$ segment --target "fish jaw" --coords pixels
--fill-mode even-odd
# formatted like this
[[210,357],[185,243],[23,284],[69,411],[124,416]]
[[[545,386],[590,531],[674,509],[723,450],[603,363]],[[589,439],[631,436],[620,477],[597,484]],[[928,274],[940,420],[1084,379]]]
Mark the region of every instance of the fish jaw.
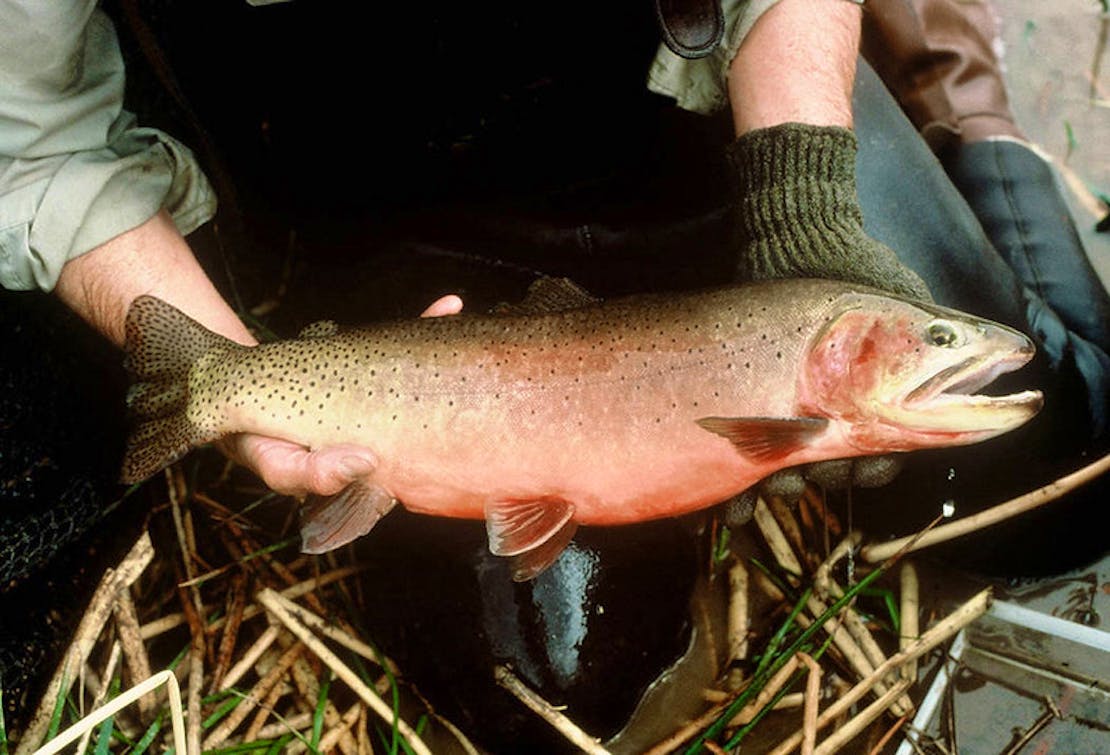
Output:
[[906,301],[877,295],[857,293],[845,296],[837,315],[814,340],[800,387],[810,411],[844,421],[847,439],[861,453],[879,453],[975,443],[1005,433],[1029,421],[1041,408],[1044,396],[1037,390],[1025,390],[997,397],[978,392],[1000,375],[1019,369],[1033,358],[1035,347],[1025,335],[1008,327],[934,305]]

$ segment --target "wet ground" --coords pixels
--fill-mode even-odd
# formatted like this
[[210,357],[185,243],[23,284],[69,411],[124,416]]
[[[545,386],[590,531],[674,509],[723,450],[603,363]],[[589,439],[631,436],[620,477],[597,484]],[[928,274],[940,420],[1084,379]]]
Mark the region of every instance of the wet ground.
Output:
[[1095,233],[1094,226],[1107,215],[1106,197],[1110,197],[1110,55],[1106,51],[1109,17],[1101,3],[1094,0],[1059,0],[1051,3],[1034,0],[997,0],[1005,74],[1016,119],[1030,140],[1051,155],[1063,172],[1069,202],[1090,257],[1105,284],[1110,285],[1110,233]]

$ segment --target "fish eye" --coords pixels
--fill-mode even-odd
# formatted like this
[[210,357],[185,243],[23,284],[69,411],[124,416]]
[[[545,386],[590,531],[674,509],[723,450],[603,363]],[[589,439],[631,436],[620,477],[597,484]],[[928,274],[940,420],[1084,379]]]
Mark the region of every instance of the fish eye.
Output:
[[955,327],[949,322],[942,320],[936,320],[929,324],[926,330],[927,341],[932,345],[944,348],[950,348],[958,345],[959,335]]

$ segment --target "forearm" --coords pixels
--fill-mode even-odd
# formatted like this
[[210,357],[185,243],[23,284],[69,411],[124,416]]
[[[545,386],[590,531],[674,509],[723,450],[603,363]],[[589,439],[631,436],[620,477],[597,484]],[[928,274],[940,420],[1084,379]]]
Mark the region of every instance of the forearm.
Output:
[[124,323],[130,303],[139,295],[148,294],[161,298],[188,314],[212,330],[243,344],[253,344],[257,342],[211,283],[167,213],[163,210],[141,225],[118,236],[65,264],[54,290],[60,299],[112,342],[121,346],[124,339]]
[[789,122],[797,122],[815,125],[852,127],[851,96],[859,45],[861,14],[860,6],[847,0],[781,0],[759,18],[741,45],[729,68],[728,93],[737,136],[753,130]]

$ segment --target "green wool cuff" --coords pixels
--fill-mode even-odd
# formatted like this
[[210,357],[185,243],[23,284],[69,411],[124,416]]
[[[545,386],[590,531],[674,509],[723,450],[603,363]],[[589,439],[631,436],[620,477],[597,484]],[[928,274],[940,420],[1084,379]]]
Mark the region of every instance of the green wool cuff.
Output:
[[928,291],[918,277],[902,266],[892,251],[865,234],[855,184],[855,162],[857,142],[854,134],[846,128],[790,123],[749,132],[729,146],[726,153],[736,189],[736,224],[741,253],[738,266],[740,277],[747,280],[789,277],[818,277],[839,279],[863,284],[917,298],[928,298]]

